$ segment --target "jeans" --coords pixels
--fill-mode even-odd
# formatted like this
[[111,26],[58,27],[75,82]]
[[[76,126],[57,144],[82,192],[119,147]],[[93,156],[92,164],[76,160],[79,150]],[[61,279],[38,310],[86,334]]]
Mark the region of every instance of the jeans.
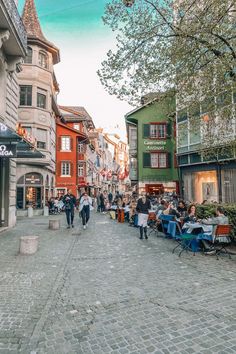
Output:
[[89,220],[90,216],[90,209],[89,205],[85,205],[81,211],[81,214],[83,226],[85,226]]
[[66,217],[68,226],[73,225],[74,215],[74,208],[72,209],[65,209]]

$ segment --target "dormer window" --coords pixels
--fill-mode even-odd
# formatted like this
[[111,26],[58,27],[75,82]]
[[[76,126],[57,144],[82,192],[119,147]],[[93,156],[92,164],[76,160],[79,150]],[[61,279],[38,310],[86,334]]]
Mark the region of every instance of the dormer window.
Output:
[[24,61],[26,62],[24,63],[31,64],[32,64],[32,58],[33,52],[31,47],[27,47],[27,56],[26,56]]
[[47,69],[48,67],[48,57],[46,53],[41,51],[39,53],[39,66],[41,66],[43,68]]

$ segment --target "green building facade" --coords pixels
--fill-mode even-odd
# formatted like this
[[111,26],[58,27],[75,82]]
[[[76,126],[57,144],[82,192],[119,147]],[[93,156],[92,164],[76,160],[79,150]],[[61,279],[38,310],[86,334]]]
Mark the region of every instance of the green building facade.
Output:
[[130,165],[130,172],[131,186],[136,187],[137,193],[145,192],[158,195],[167,192],[178,191],[178,177],[176,165],[175,136],[175,96],[160,94],[156,99],[147,102],[125,115],[129,143]]

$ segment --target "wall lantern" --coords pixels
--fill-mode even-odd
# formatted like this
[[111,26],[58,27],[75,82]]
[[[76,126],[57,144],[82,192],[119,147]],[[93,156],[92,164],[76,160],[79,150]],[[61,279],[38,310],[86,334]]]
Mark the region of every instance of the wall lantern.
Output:
[[127,7],[132,7],[133,3],[134,5],[135,0],[123,0],[124,5]]

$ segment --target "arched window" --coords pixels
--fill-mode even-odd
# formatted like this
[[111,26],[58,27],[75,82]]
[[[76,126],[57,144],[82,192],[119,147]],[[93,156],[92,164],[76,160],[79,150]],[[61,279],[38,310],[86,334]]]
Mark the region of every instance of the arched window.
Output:
[[32,64],[32,60],[33,52],[31,47],[27,47],[27,56],[26,56],[24,61],[26,62],[24,63],[31,64]]
[[41,68],[46,68],[47,70],[48,66],[48,57],[46,53],[41,51],[39,53],[39,66],[43,67]]

